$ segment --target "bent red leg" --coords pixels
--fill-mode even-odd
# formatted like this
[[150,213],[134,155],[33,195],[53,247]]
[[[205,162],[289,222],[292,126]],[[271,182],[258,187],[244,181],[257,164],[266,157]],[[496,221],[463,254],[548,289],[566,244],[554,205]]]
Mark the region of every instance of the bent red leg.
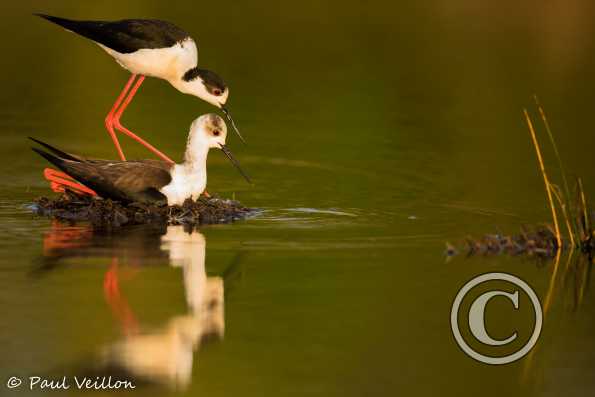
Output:
[[[117,98],[110,111],[107,115],[105,119],[105,124],[106,128],[112,139],[117,150],[119,156],[121,160],[125,161],[126,159],[122,150],[121,146],[114,130],[114,116],[118,108],[122,102],[129,90],[137,76],[136,74],[132,74],[126,84],[124,88]],[[145,76],[141,76],[141,83]]]
[[57,170],[50,168],[45,168],[43,174],[45,178],[49,181],[52,181],[52,178],[56,177],[65,179],[70,180],[74,179],[67,174],[58,170]]
[[77,182],[68,175],[60,171],[55,170],[51,168],[44,168],[44,176],[47,180],[51,182],[51,187],[53,191],[58,192],[64,192],[65,187],[69,188],[77,193],[90,195],[95,196],[97,195],[96,192]]
[[113,117],[113,124],[116,129],[127,135],[144,146],[163,160],[167,162],[172,164],[174,163],[169,157],[147,142],[123,126],[120,122],[120,118],[127,107],[130,103],[143,82],[145,77],[141,75],[131,90],[119,109]]

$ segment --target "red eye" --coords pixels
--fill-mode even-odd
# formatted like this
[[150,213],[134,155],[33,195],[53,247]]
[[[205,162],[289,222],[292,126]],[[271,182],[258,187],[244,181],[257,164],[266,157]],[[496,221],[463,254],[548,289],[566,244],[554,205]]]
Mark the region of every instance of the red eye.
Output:
[[220,96],[222,94],[221,90],[217,89],[216,88],[213,92],[214,95],[216,96]]

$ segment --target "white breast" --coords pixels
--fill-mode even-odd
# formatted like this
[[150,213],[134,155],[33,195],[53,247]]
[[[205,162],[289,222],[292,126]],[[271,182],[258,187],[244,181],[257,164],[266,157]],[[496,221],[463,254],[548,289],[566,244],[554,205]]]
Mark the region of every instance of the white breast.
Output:
[[169,205],[182,205],[187,198],[191,198],[195,201],[205,189],[207,181],[206,168],[189,170],[185,165],[176,164],[171,172],[172,178],[170,183],[159,190],[166,196]]
[[189,38],[181,42],[177,43],[172,47],[155,49],[142,49],[133,53],[123,54],[113,50],[103,45],[98,43],[98,45],[114,58],[124,68],[132,73],[159,78],[167,80],[178,79],[190,68],[196,67],[197,63],[197,50],[196,45],[193,39]]

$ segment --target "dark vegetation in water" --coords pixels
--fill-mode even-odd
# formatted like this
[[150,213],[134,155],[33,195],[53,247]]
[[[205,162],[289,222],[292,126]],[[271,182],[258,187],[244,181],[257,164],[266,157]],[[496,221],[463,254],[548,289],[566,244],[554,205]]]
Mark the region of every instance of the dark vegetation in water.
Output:
[[[449,256],[454,256],[462,253],[468,256],[481,255],[487,256],[505,254],[513,256],[523,255],[540,258],[554,258],[558,252],[558,243],[555,232],[552,226],[546,225],[531,230],[527,228],[522,228],[520,232],[512,235],[494,234],[489,234],[479,238],[467,237],[464,242],[456,245],[446,243],[446,254]],[[579,247],[581,252],[591,255],[595,250],[595,236],[592,234],[579,241]],[[562,249],[574,249],[567,240],[562,239]]]
[[200,198],[195,201],[187,199],[183,205],[161,206],[138,203],[124,204],[119,202],[86,195],[80,195],[67,190],[64,194],[55,198],[41,197],[35,200],[34,210],[37,214],[63,221],[76,222],[81,221],[90,222],[94,227],[103,228],[109,228],[150,223],[194,225],[224,223],[228,223],[245,218],[256,210],[245,207],[237,201],[217,198]]
[[593,216],[585,194],[581,178],[576,178],[576,186],[572,194],[552,131],[544,111],[536,96],[535,101],[538,112],[558,163],[559,170],[560,186],[552,182],[545,167],[541,149],[533,123],[528,111],[524,109],[524,114],[536,154],[540,172],[544,182],[547,201],[552,215],[552,225],[533,228],[533,230],[523,229],[520,234],[508,236],[497,234],[487,235],[479,239],[466,238],[465,248],[458,248],[448,243],[446,252],[448,256],[453,256],[462,251],[470,255],[480,254],[484,255],[504,253],[514,255],[524,254],[534,256],[556,258],[557,262],[563,250],[573,251],[577,250],[588,255],[591,262],[595,248],[595,230],[593,226]]

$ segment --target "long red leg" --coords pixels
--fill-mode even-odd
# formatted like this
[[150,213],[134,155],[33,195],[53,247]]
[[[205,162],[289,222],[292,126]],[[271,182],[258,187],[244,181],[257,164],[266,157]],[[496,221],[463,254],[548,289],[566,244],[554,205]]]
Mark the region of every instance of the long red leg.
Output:
[[[146,77],[141,75],[128,97],[125,96],[129,93],[131,87],[138,75],[132,74],[125,86],[117,98],[105,119],[105,125],[116,147],[119,156],[121,160],[125,161],[126,159],[113,126],[130,136],[148,148],[166,161],[173,163],[171,159],[143,140],[125,128],[120,124],[119,119],[125,109],[130,103],[135,94]],[[60,171],[48,168],[44,170],[44,177],[51,182],[51,189],[56,192],[64,192],[65,186],[83,194],[97,195],[95,192],[76,182],[68,175]],[[118,112],[118,109],[126,97],[126,99]]]
[[[67,187],[79,193],[84,193],[92,195],[96,195],[96,193],[82,185],[77,183],[67,174],[57,170],[46,168],[44,171],[44,176],[51,184],[51,189],[56,192],[64,192],[66,186]],[[115,145],[119,155],[122,160],[126,160],[118,139],[114,131],[113,123],[114,115],[120,105],[121,104],[137,76],[138,75],[132,74],[125,86],[117,98],[110,111],[105,118],[105,125]]]
[[127,107],[130,103],[143,82],[145,77],[141,75],[134,86],[130,91],[119,109],[113,117],[113,124],[115,128],[135,140],[165,161],[172,164],[174,163],[169,157],[147,142],[123,126],[122,126],[120,122],[120,118]]
[[[114,130],[114,123],[115,119],[114,116],[118,108],[122,102],[129,90],[137,76],[136,74],[132,74],[126,84],[124,88],[117,98],[110,111],[107,115],[105,119],[105,125],[116,147],[119,156],[122,161],[125,161],[126,159],[122,150],[121,146]],[[145,76],[141,76],[141,83]]]

